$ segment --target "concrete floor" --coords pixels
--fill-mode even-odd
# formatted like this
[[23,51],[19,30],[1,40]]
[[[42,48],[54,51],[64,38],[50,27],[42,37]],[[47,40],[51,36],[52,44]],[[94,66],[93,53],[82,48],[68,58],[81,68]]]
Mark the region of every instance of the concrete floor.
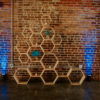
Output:
[[56,85],[52,86],[45,86],[41,83],[37,82],[39,83],[31,83],[26,86],[18,85],[14,82],[12,81],[8,81],[4,82],[0,81],[0,100],[100,100],[100,82],[94,82],[96,81],[90,82],[84,82],[82,86],[72,86],[68,83],[57,83]]

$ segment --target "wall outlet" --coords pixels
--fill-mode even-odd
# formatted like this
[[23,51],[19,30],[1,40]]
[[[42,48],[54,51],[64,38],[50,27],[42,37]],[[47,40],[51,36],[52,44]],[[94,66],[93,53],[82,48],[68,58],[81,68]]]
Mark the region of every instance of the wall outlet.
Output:
[[79,65],[79,68],[82,69],[83,65]]
[[14,67],[13,64],[10,64],[10,68],[13,68]]

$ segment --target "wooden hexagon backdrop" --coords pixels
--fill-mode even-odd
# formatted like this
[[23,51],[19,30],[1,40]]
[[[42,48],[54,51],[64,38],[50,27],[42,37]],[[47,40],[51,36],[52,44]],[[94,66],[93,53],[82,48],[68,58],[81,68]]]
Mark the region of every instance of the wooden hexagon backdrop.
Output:
[[[89,7],[88,10],[78,7],[74,6],[76,7],[58,5],[58,8],[51,3],[39,0],[24,0],[22,1],[18,0],[14,0],[14,14],[13,12],[14,20],[13,18],[14,24],[13,23],[14,29],[13,28],[14,33],[14,55],[16,59],[14,59],[14,66],[18,66],[20,67],[26,65],[26,66],[30,66],[29,68],[30,74],[31,72],[31,77],[39,77],[43,80],[44,84],[47,84],[44,78],[46,74],[46,73],[55,72],[57,77],[68,77],[72,85],[77,85],[71,80],[74,79],[70,76],[74,76],[74,69],[71,69],[70,65],[75,67],[79,66],[79,64],[83,65],[84,55],[84,51],[79,49],[82,47],[83,48],[82,34],[80,34],[84,31],[86,31],[94,29],[94,27],[90,22],[94,21],[86,21],[87,15],[85,12],[88,12],[89,16],[93,16],[94,10],[89,11]],[[79,83],[76,83],[80,85],[83,81],[85,77],[83,72],[79,69],[76,70],[80,72],[81,72],[83,76]],[[52,71],[47,71],[49,70],[54,70]],[[26,4],[28,5],[26,7],[25,3]],[[65,11],[67,12],[65,14],[64,10]],[[81,19],[81,23],[80,21],[79,19]],[[81,43],[78,42],[81,41]]]

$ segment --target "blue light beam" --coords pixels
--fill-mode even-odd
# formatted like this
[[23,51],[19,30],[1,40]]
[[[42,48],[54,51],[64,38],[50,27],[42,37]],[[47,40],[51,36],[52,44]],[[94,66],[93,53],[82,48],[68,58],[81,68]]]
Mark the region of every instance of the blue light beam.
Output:
[[3,40],[1,41],[0,42],[0,64],[1,70],[1,74],[4,75],[7,73],[7,69],[9,60],[8,56],[9,58],[9,42],[5,40],[7,39],[3,38],[1,39],[0,40]]
[[90,32],[92,31],[88,32],[86,32],[86,38],[84,38],[85,43],[84,47],[84,51],[85,57],[83,58],[85,58],[86,72],[87,75],[90,76],[92,75],[92,71],[93,67],[94,59],[96,47],[95,44],[97,40],[96,39],[96,32],[94,31]]

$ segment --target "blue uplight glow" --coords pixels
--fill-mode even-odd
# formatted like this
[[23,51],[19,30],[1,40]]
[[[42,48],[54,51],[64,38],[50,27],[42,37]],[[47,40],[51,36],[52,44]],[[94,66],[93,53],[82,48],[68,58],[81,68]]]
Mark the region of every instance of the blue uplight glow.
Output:
[[9,60],[8,58],[9,54],[9,41],[8,43],[7,38],[0,38],[0,63],[1,71],[2,75],[5,75],[7,73],[7,69]]
[[92,75],[92,71],[93,67],[92,69],[93,66],[95,53],[96,47],[95,45],[96,41],[96,32],[94,31],[90,32],[86,32],[86,38],[84,38],[84,42],[86,42],[84,47],[85,61],[86,69],[86,73],[89,77],[90,76]]

